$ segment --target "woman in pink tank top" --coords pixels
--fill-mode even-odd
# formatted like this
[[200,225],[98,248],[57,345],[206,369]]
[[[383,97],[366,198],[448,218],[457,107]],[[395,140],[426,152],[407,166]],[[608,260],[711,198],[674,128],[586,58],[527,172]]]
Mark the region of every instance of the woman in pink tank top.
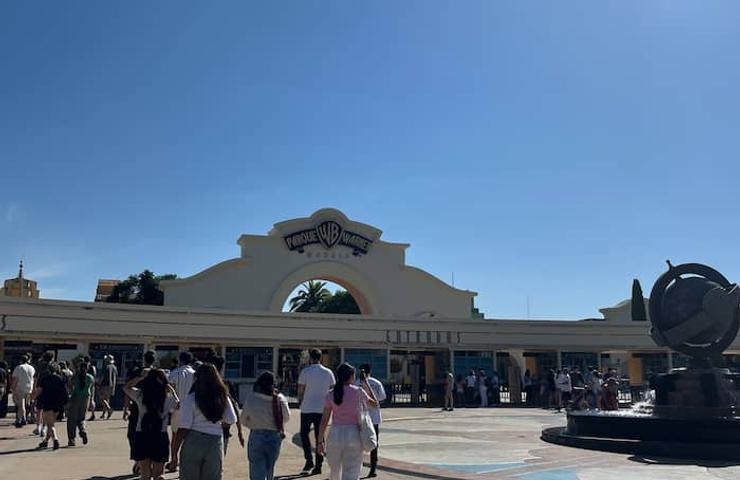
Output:
[[[344,363],[337,369],[337,382],[333,390],[327,393],[319,435],[318,452],[325,455],[330,467],[330,480],[359,480],[363,453],[359,430],[359,414],[361,402],[365,405],[377,407],[378,403],[372,390],[364,380],[361,388],[355,385],[355,370],[351,365]],[[332,423],[328,440],[325,441],[327,427],[331,419]]]

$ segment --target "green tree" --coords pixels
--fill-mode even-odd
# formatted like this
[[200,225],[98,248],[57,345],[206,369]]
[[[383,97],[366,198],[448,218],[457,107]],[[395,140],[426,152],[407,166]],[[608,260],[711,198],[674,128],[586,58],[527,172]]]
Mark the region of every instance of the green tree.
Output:
[[321,305],[326,299],[332,295],[330,291],[326,287],[326,282],[315,280],[310,280],[304,283],[298,293],[293,297],[289,301],[291,312],[318,312]]
[[344,290],[337,290],[335,293],[320,303],[318,311],[322,313],[353,314],[361,314],[360,309],[352,295],[348,292]]
[[633,321],[647,321],[647,314],[646,312],[643,294],[640,283],[636,278],[633,281],[631,301],[631,315]]
[[165,280],[170,280],[178,277],[174,274],[167,274],[159,276],[148,270],[146,270],[136,275],[130,275],[127,279],[120,282],[114,288],[112,294],[105,300],[110,303],[124,303],[154,305],[163,305],[164,301],[164,294],[159,288],[160,281]]

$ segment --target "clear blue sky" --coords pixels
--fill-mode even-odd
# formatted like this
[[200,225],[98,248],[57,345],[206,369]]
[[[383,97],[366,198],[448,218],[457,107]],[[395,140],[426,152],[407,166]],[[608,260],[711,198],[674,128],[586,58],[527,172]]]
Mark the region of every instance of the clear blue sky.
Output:
[[146,268],[186,276],[239,253],[235,241],[241,233],[265,233],[275,221],[306,215],[321,207],[338,207],[355,219],[380,227],[386,240],[411,243],[407,261],[449,281],[454,270],[456,286],[480,292],[476,303],[490,317],[525,317],[528,296],[532,318],[582,318],[629,296],[632,277],[639,277],[647,291],[666,260],[707,262],[740,281],[740,27],[740,4],[734,1],[492,2],[417,1],[169,2],[2,2],[0,16],[0,274],[14,276],[21,255],[46,297],[92,300],[97,278],[119,278]]

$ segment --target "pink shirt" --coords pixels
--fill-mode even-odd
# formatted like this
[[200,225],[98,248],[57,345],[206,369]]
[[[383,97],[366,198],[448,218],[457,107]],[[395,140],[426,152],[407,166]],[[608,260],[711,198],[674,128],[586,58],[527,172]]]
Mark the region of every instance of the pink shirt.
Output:
[[[343,400],[341,405],[335,405],[333,398],[333,391],[328,392],[325,401],[325,407],[331,409],[332,413],[332,423],[335,425],[357,425],[359,421],[358,410],[359,412],[359,402],[362,400],[367,405],[369,397],[365,391],[354,385],[345,385]],[[338,388],[338,385],[333,388]]]

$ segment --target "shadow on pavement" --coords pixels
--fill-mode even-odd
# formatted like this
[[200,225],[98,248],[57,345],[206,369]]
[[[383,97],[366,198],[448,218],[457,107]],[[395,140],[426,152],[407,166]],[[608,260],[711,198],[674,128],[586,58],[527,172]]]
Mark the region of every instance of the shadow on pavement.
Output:
[[35,448],[25,449],[14,450],[8,451],[4,451],[0,452],[0,456],[16,454],[24,453],[35,452],[39,450],[38,448],[34,447]]
[[96,476],[90,477],[83,480],[129,480],[138,479],[139,477],[138,475],[128,474],[126,475],[121,475],[112,477],[102,476]]
[[706,468],[725,468],[740,465],[739,461],[706,460],[692,459],[667,458],[661,457],[653,457],[635,455],[628,457],[628,460],[638,463],[653,465],[664,465],[687,466],[698,466]]

